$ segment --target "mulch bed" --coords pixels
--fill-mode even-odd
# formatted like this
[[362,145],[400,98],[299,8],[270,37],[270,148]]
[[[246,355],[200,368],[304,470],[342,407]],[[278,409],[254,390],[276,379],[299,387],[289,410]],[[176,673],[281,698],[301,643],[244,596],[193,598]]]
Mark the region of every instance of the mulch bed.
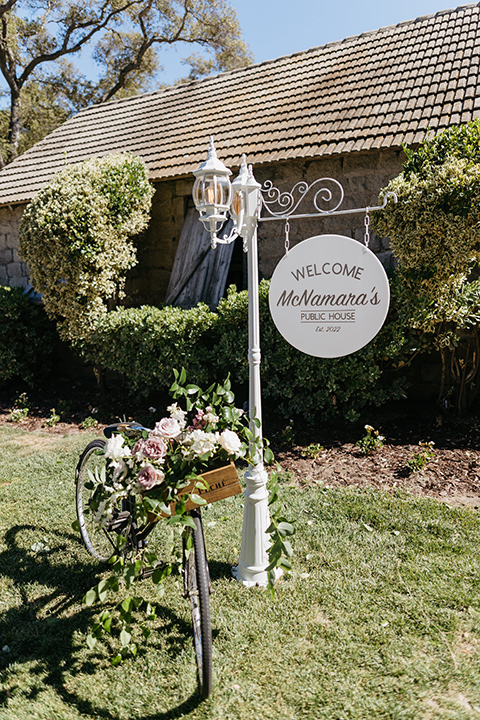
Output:
[[[302,434],[299,438],[300,442],[290,447],[279,447],[276,452],[276,458],[285,472],[290,473],[293,479],[301,485],[374,487],[382,490],[402,489],[415,495],[433,497],[454,505],[467,505],[480,508],[480,423],[477,418],[460,419],[413,407],[407,413],[402,407],[400,411],[375,411],[375,417],[368,420],[385,438],[384,445],[368,455],[364,456],[356,444],[366,433],[363,426],[319,427],[315,433]],[[422,452],[421,442],[433,442],[433,456],[421,471],[413,471],[407,463],[416,455]],[[307,456],[309,443],[319,443],[324,447],[315,458]]]
[[[285,423],[274,419],[268,408],[264,409],[265,435],[270,438],[276,459],[290,479],[301,486],[310,485],[321,487],[350,486],[364,487],[369,486],[385,490],[399,488],[418,496],[434,497],[454,505],[462,504],[480,508],[480,420],[476,417],[461,419],[441,414],[432,406],[399,404],[378,409],[369,413],[366,420],[385,437],[384,445],[369,455],[363,455],[355,443],[365,435],[364,421],[356,423],[325,423],[315,428],[304,426],[298,421],[293,423],[291,432],[285,432]],[[80,429],[80,422],[93,414],[99,419],[98,430],[100,434],[104,424],[118,419],[110,397],[110,407],[91,390],[87,392],[80,385],[41,394],[30,400],[29,418],[21,423],[10,423],[11,398],[0,399],[0,423],[53,434],[63,434],[86,432]],[[420,442],[434,442],[434,456],[421,471],[412,471],[406,463],[421,450]],[[45,427],[44,423],[51,413],[51,408],[59,406],[59,397],[64,397],[70,392],[68,413],[62,414],[62,421],[53,427]],[[144,416],[133,408],[131,416],[147,424],[148,409],[144,409]],[[323,446],[313,459],[308,449],[312,444]],[[95,398],[90,403],[85,398]]]

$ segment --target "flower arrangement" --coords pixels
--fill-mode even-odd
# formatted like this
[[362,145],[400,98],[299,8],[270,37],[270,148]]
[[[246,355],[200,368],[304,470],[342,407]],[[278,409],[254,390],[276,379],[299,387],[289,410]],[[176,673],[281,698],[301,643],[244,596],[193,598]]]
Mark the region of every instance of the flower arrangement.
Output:
[[[202,506],[205,502],[199,492],[209,489],[202,474],[240,459],[253,463],[252,455],[258,452],[257,442],[262,442],[265,462],[273,463],[273,455],[266,440],[256,441],[243,411],[235,406],[229,378],[222,384],[214,384],[205,391],[195,385],[185,385],[186,373],[174,370],[175,380],[170,390],[174,402],[167,409],[167,414],[157,422],[151,430],[127,425],[108,439],[103,450],[104,463],[89,476],[88,487],[91,493],[90,508],[100,526],[107,526],[121,506],[130,505],[139,527],[163,516],[165,523],[184,530],[196,525],[187,510],[189,501]],[[88,606],[109,600],[111,592],[123,595],[113,608],[103,610],[87,637],[87,644],[91,649],[102,636],[118,634],[122,649],[111,658],[114,665],[120,664],[124,658],[137,653],[137,641],[148,638],[150,631],[144,621],[156,619],[156,607],[132,593],[134,581],[146,574],[161,591],[162,584],[178,563],[166,562],[158,556],[153,543],[148,543],[137,554],[123,553],[121,543],[125,538],[118,533],[119,553],[110,559],[111,573],[86,593],[84,600]],[[270,489],[271,524],[267,531],[271,538],[268,573],[270,594],[276,580],[275,569],[279,567],[288,572],[292,550],[287,538],[294,532],[293,525],[272,507],[278,501],[278,489],[275,484]],[[140,633],[134,638],[134,624],[139,622]]]
[[[208,489],[200,474],[246,457],[252,438],[243,410],[236,408],[228,379],[223,385],[214,384],[205,392],[195,385],[182,386],[185,381],[185,373],[175,372],[175,382],[171,389],[173,399],[183,398],[185,410],[176,401],[167,408],[168,415],[159,420],[151,430],[128,428],[112,435],[107,441],[103,453],[108,462],[105,477],[91,478],[95,486],[91,506],[99,523],[104,525],[111,520],[117,508],[127,499],[135,503],[136,520],[145,521],[152,516],[166,516],[169,522],[192,523],[185,513],[187,500],[201,506],[205,501],[195,490]],[[185,492],[185,488],[192,484],[195,480],[193,492]]]

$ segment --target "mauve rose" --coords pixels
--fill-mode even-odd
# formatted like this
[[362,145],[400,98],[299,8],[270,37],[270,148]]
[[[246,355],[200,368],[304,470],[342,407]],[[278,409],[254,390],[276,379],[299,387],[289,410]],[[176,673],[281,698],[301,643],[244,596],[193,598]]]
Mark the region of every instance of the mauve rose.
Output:
[[161,484],[164,478],[164,473],[156,469],[151,465],[147,465],[142,468],[138,475],[137,479],[141,487],[145,490],[149,490],[155,486]]
[[136,442],[132,449],[132,455],[137,455],[137,460],[142,458],[138,458],[138,455],[143,456],[143,452],[144,442],[146,442],[142,439]]
[[152,430],[153,435],[159,436],[168,439],[173,439],[181,434],[181,428],[177,420],[173,418],[164,418],[156,423],[153,432]]
[[162,438],[153,436],[151,436],[143,442],[142,451],[143,455],[148,459],[157,460],[164,458],[167,452],[167,447],[165,443]]

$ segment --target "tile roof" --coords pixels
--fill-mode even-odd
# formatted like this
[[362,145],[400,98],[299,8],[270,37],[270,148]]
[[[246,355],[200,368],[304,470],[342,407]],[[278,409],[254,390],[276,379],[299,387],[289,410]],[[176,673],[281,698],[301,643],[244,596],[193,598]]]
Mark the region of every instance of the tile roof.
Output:
[[0,205],[28,201],[53,174],[69,163],[112,152],[130,151],[145,158],[152,181],[189,175],[205,159],[209,134],[214,136],[218,155],[229,167],[236,167],[243,151],[252,165],[393,147],[422,140],[430,127],[433,131],[480,116],[480,4],[471,4],[419,18],[312,49],[171,88],[85,108],[0,172]]

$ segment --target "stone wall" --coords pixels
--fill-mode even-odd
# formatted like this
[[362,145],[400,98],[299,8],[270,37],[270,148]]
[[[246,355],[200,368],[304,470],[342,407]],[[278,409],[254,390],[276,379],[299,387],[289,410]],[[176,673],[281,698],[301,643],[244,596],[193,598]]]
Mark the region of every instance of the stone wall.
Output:
[[28,279],[27,273],[26,264],[19,259],[18,254],[18,234],[20,222],[25,205],[12,207],[11,206],[0,208],[0,285],[15,286],[25,287]]
[[[151,224],[139,244],[138,265],[130,274],[127,290],[129,304],[158,304],[164,301],[187,208],[192,203],[191,196],[193,182],[193,178],[159,182],[157,186],[153,202]],[[263,183],[268,179],[282,192],[290,192],[296,183],[305,180],[309,185],[319,178],[330,177],[340,182],[344,190],[344,201],[340,209],[359,208],[378,205],[378,193],[391,179],[401,171],[404,158],[402,151],[374,151],[366,154],[352,154],[344,157],[267,165],[254,168],[254,174],[258,182]],[[365,231],[364,214],[340,216],[290,221],[290,246],[310,236],[326,233],[341,234],[363,241]],[[285,235],[285,224],[281,221],[259,223],[259,263],[261,276],[269,278],[284,253]],[[391,262],[391,255],[388,242],[371,234],[369,246],[386,266]],[[297,212],[311,212],[302,206]]]
[[185,217],[187,205],[191,200],[193,181],[180,179],[158,183],[155,187],[155,193],[152,203],[151,219],[148,229],[138,241],[138,264],[129,274],[126,289],[129,305],[149,304],[158,305],[164,301]]
[[[129,274],[126,288],[128,305],[159,304],[164,301],[187,209],[191,204],[193,178],[164,181],[157,184],[152,206],[150,226],[138,242],[138,264]],[[319,178],[330,177],[340,182],[344,190],[344,201],[340,209],[359,208],[378,204],[378,191],[402,169],[403,153],[399,151],[373,151],[365,154],[351,154],[343,157],[272,164],[254,168],[255,178],[262,184],[269,179],[281,192],[290,192],[298,182],[304,181],[310,184]],[[0,284],[25,286],[27,282],[26,264],[19,261],[17,247],[18,228],[24,206],[12,208],[0,208]],[[363,241],[365,229],[363,214],[310,219],[292,220],[290,224],[290,246],[312,235],[327,233],[341,234]],[[285,225],[283,221],[260,222],[258,229],[260,276],[269,278],[284,252],[285,238]],[[389,244],[371,233],[370,247],[386,266],[390,262]],[[302,205],[297,212],[311,212],[307,205]]]
[[[348,156],[286,164],[278,164],[269,168],[260,168],[254,172],[257,181],[263,184],[268,179],[282,192],[290,192],[296,183],[304,180],[309,186],[317,179],[332,178],[342,185],[344,192],[344,200],[339,209],[344,210],[378,205],[378,192],[402,170],[403,152],[382,152],[363,154],[352,154]],[[289,235],[290,247],[309,237],[325,233],[344,235],[363,242],[365,235],[365,215],[360,213],[351,215],[329,216],[291,221]],[[270,277],[285,251],[285,223],[280,221],[260,222],[259,233],[259,261],[260,269],[264,277]],[[371,230],[369,246],[387,268],[392,260],[388,241],[377,237]],[[314,211],[310,193],[306,195],[302,205],[298,207],[297,213],[306,213]],[[334,185],[325,183],[325,187],[331,189],[333,205],[339,196]],[[319,202],[321,209],[330,209],[332,205],[328,206]],[[316,188],[324,185],[319,183]],[[266,216],[265,210],[261,215]]]

